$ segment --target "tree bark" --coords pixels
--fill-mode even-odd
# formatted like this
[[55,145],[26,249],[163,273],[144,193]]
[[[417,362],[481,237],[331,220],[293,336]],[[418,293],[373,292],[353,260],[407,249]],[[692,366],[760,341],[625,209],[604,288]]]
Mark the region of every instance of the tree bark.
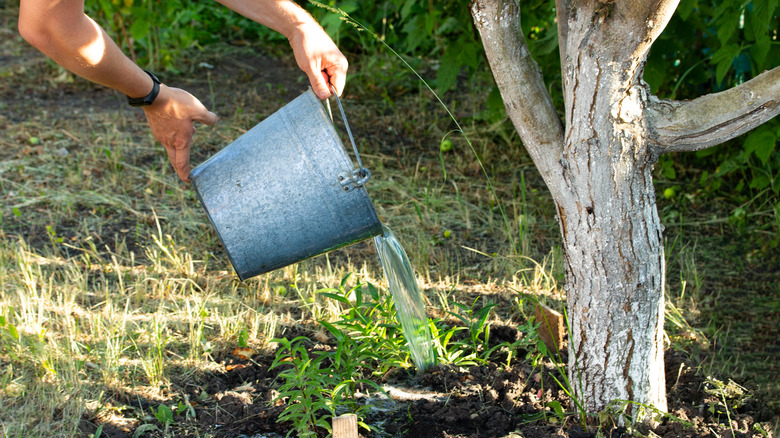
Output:
[[651,138],[657,153],[700,150],[726,141],[744,133],[758,126],[780,114],[780,67],[777,67],[729,90],[703,96],[691,101],[678,101],[650,99],[646,113]]
[[566,287],[570,332],[569,377],[574,395],[588,412],[600,412],[614,400],[626,400],[666,410],[663,341],[665,269],[661,226],[652,181],[652,168],[660,153],[708,147],[743,133],[780,113],[780,69],[775,69],[733,89],[686,102],[663,101],[651,95],[641,78],[649,48],[665,27],[677,5],[677,0],[638,2],[630,0],[557,0],[557,13],[565,108],[565,128],[561,126],[536,63],[531,57],[520,27],[520,6],[517,0],[475,0],[470,8],[509,116],[556,202],[565,258]]

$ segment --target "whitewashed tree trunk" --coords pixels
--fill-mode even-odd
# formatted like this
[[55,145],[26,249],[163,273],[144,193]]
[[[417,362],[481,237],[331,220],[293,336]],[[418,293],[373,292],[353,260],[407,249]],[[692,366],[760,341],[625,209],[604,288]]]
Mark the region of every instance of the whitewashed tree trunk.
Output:
[[657,211],[651,169],[663,152],[701,149],[729,140],[780,113],[780,69],[774,69],[733,89],[687,102],[662,101],[651,95],[642,78],[647,53],[677,7],[677,0],[642,2],[631,0],[584,1],[558,0],[557,9],[565,107],[565,124],[560,120],[548,94],[540,72],[527,47],[520,26],[520,5],[517,0],[474,0],[471,11],[508,114],[552,194],[557,209],[564,250],[568,314],[570,327],[569,376],[575,395],[588,412],[602,411],[612,400],[627,400],[667,410],[663,358],[664,260],[661,223]]

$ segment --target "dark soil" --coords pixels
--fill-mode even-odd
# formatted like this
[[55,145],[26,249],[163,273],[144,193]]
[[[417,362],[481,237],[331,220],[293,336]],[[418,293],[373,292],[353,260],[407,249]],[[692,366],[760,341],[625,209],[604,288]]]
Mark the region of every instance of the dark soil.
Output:
[[[558,371],[550,364],[534,367],[528,362],[516,360],[508,367],[497,361],[485,365],[470,367],[438,366],[419,376],[398,372],[380,384],[399,389],[383,400],[363,399],[380,407],[366,422],[377,427],[381,432],[363,432],[365,436],[456,437],[500,437],[512,434],[525,437],[624,437],[632,432],[617,424],[618,414],[590,420],[584,429],[570,407],[570,399],[555,381]],[[275,421],[285,406],[272,403],[277,370],[269,370],[272,357],[266,356],[244,361],[226,352],[214,358],[221,371],[188,378],[173,387],[182,396],[186,395],[196,414],[193,420],[177,413],[173,436],[190,437],[212,436],[216,437],[265,436],[274,432],[284,437],[293,426]],[[170,78],[170,82],[192,91],[220,114],[234,114],[238,106],[248,113],[267,115],[282,103],[299,94],[307,85],[291,58],[282,59],[226,49],[216,54],[201,54],[202,60],[216,66],[208,74],[208,80],[220,85],[214,88],[213,105],[205,98],[211,94],[206,75],[194,65],[185,66],[183,76]],[[775,415],[762,400],[751,399],[737,408],[731,403],[727,414],[719,398],[706,391],[707,383],[692,358],[681,352],[669,350],[666,355],[666,376],[670,416],[664,418],[658,426],[640,433],[668,437],[772,436],[770,423]],[[59,118],[80,117],[102,111],[119,111],[133,119],[140,115],[125,108],[122,95],[78,80],[57,85],[51,82],[27,83],[18,73],[0,85],[0,98],[3,104],[0,126],[27,120],[29,111],[43,107]],[[29,62],[42,56],[28,48],[21,53],[0,53],[0,63],[18,63],[20,73],[25,68],[46,69],[46,64]],[[114,400],[131,408],[147,410],[156,404],[121,394],[113,394]],[[201,144],[193,150],[192,162],[200,162],[220,147],[216,144]],[[104,423],[102,437],[131,437],[133,430]],[[4,40],[15,38],[13,22],[7,16],[0,29]],[[97,426],[85,417],[81,429],[84,437],[95,433]],[[357,122],[356,132],[371,130],[371,120]],[[519,335],[513,327],[494,327],[509,337]],[[556,401],[569,413],[557,417],[553,407]],[[117,228],[132,228],[134,224],[120,223]],[[46,76],[52,73],[36,71],[33,76]],[[158,430],[145,436],[163,436]],[[25,232],[21,224],[16,232]]]
[[[620,414],[616,411],[598,418],[589,418],[584,429],[574,409],[569,408],[570,400],[554,379],[561,379],[555,367],[549,362],[535,368],[525,361],[515,361],[508,367],[498,361],[473,367],[437,366],[421,375],[398,371],[382,383],[388,392],[387,396],[360,399],[364,403],[377,408],[364,420],[378,429],[374,432],[360,431],[363,437],[504,437],[509,435],[527,437],[628,437],[637,432],[641,436],[680,437],[730,437],[733,429],[735,437],[773,436],[770,428],[771,412],[761,401],[749,400],[739,408],[734,408],[735,399],[728,399],[731,408],[727,416],[720,398],[706,391],[708,385],[703,376],[697,374],[685,353],[666,351],[666,370],[669,413],[656,427],[631,430],[617,424]],[[177,426],[173,436],[190,437],[202,436],[237,437],[285,436],[293,428],[292,424],[275,422],[285,405],[272,402],[278,369],[269,370],[273,357],[256,357],[251,360],[240,359],[227,352],[217,362],[223,365],[223,372],[204,374],[196,381],[189,380],[178,389],[189,398],[197,418],[190,421],[182,414],[176,416]],[[129,437],[133,431],[103,428],[105,437]],[[566,412],[557,416],[551,406],[557,401]],[[96,427],[85,420],[82,431],[92,434]],[[513,327],[495,327],[496,331],[518,334]],[[153,408],[152,404],[138,408]]]

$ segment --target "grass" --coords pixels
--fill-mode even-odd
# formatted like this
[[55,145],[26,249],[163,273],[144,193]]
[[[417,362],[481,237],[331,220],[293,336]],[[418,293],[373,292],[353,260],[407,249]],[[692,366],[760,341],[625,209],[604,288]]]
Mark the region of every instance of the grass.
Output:
[[[16,52],[25,62],[0,68],[3,94],[15,88],[28,90],[28,101],[5,101],[0,119],[0,420],[0,436],[77,436],[82,420],[131,430],[160,413],[156,406],[183,401],[182,387],[197,381],[200,375],[223,367],[219,360],[242,343],[258,351],[272,351],[274,339],[287,327],[297,326],[309,331],[317,319],[337,320],[342,307],[317,293],[352,273],[348,288],[360,282],[384,283],[372,245],[364,243],[239,283],[191,188],[176,179],[161,148],[154,146],[140,113],[125,108],[121,98],[68,76],[6,32],[1,50]],[[380,217],[399,236],[420,276],[421,285],[429,300],[429,315],[443,318],[456,310],[453,301],[471,304],[477,298],[499,302],[494,317],[505,323],[515,323],[524,309],[523,292],[555,306],[562,298],[562,262],[552,204],[540,179],[507,123],[489,125],[474,118],[463,126],[496,185],[495,190],[512,226],[507,230],[494,198],[470,149],[462,138],[451,134],[452,150],[440,153],[439,143],[452,128],[450,120],[414,80],[399,80],[393,65],[379,55],[365,62],[393,79],[393,86],[375,94],[381,85],[355,61],[355,78],[344,102],[364,160],[374,175],[368,189]],[[728,240],[733,236],[726,226],[704,229],[713,236],[668,230],[669,333],[672,345],[698,352],[703,372],[752,379],[770,398],[780,393],[777,383],[759,377],[767,370],[777,370],[777,353],[756,351],[754,339],[762,318],[776,322],[777,290],[750,281],[736,282],[744,264],[724,273],[723,260],[741,256],[743,249],[732,245],[724,252],[716,239]],[[179,80],[213,103],[222,120],[217,126],[199,129],[192,163],[203,160],[306,87],[300,80],[284,79],[284,86],[265,87],[251,76],[261,69],[230,56],[235,47],[201,55],[205,60],[222,59],[227,71],[209,73],[209,81],[187,83],[187,77],[202,76],[193,65]],[[490,88],[476,81],[467,96],[448,96],[457,116],[478,114]],[[299,76],[292,61],[283,59],[280,76]],[[759,263],[761,281],[777,284],[777,275]],[[738,320],[732,309],[752,307],[753,321]],[[131,410],[126,400],[146,400]],[[236,94],[237,86],[251,91]]]

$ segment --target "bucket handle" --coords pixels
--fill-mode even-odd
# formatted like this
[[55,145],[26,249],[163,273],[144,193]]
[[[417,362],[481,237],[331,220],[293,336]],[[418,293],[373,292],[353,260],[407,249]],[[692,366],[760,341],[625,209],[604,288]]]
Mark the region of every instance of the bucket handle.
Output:
[[[355,154],[358,164],[358,168],[350,172],[342,172],[338,174],[338,178],[345,191],[349,192],[358,187],[360,187],[370,179],[371,175],[370,171],[366,168],[363,165],[357,148],[348,122],[344,111],[336,90],[334,86],[330,83],[330,87],[332,94],[336,101],[346,128],[347,133]],[[330,114],[330,107],[328,104],[328,110]]]

